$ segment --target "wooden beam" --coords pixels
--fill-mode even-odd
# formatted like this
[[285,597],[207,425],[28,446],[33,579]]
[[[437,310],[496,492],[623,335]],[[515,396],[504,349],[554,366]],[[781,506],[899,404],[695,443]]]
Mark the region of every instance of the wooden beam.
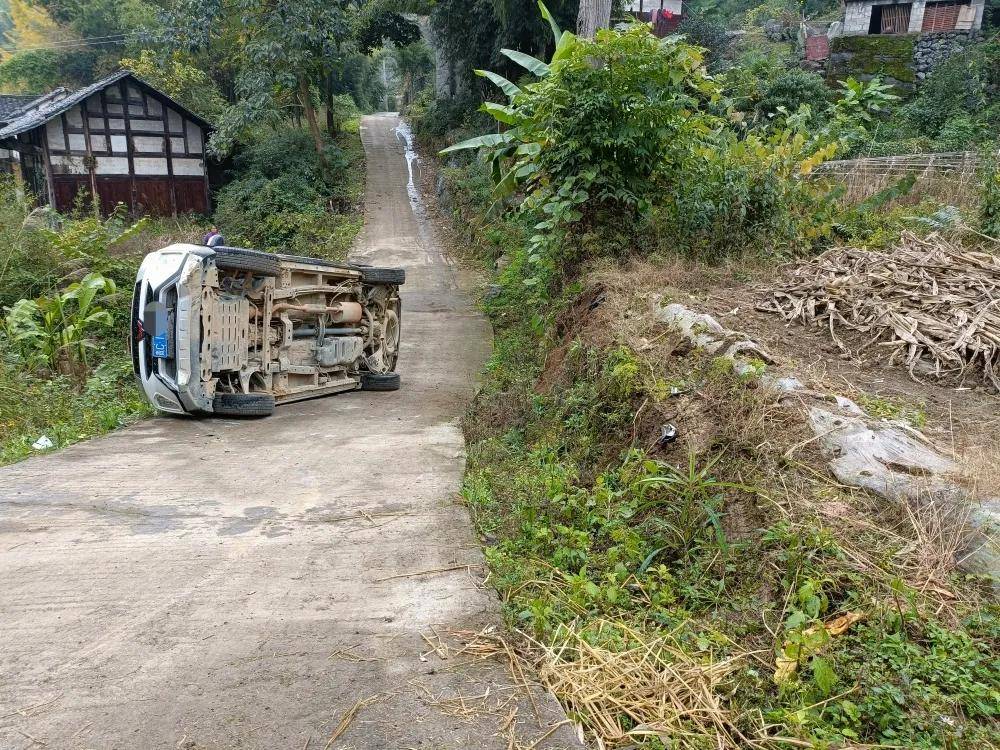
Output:
[[[167,163],[171,216],[177,217],[177,207],[176,188],[173,169],[172,150],[172,143],[169,122],[168,109],[161,101],[160,103],[164,134],[165,150]],[[143,91],[144,107],[148,107],[147,101],[149,94]]]
[[46,185],[49,199],[48,203],[53,209],[58,210],[55,193],[51,161],[51,155],[48,144],[47,130],[44,124],[40,126],[43,156],[43,164],[46,180]]
[[130,190],[130,211],[134,213],[137,200],[134,159],[134,151],[130,126],[130,119],[127,90],[124,79],[117,84],[122,97],[123,103],[123,113],[125,132]]
[[110,128],[107,101],[105,94],[105,90],[101,90],[99,95],[101,100],[104,131],[106,150],[109,156],[113,156],[114,153],[111,140]]
[[86,101],[84,100],[79,103],[83,125],[86,156],[85,155],[86,164],[90,178],[93,205],[96,212],[100,214],[100,197],[98,191],[96,172],[96,160],[93,154],[91,143],[91,138],[89,124],[89,116]]
[[60,114],[60,121],[64,142],[64,150],[66,154],[70,153],[71,149],[69,141],[69,130],[67,118],[66,118],[65,112]]

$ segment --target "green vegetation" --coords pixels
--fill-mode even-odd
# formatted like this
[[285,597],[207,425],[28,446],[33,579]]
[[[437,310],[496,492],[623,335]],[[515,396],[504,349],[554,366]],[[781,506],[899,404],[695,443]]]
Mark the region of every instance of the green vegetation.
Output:
[[923,405],[913,406],[894,398],[862,394],[856,399],[860,406],[873,417],[883,419],[900,419],[908,422],[918,429],[926,424],[926,413]]
[[364,160],[355,117],[335,139],[324,139],[325,170],[312,147],[309,134],[293,127],[259,132],[256,139],[235,158],[232,180],[218,193],[215,220],[229,242],[259,249],[317,256],[334,259],[343,259],[361,226],[360,203],[364,187]]
[[130,293],[139,261],[147,251],[177,241],[194,241],[205,229],[195,222],[167,220],[133,222],[120,211],[105,219],[94,218],[88,207],[80,206],[77,215],[62,218],[48,211],[32,211],[31,202],[9,178],[0,184],[0,308],[0,455],[0,464],[20,459],[32,453],[32,444],[44,435],[57,448],[112,429],[152,413],[135,388],[127,345]]
[[[859,206],[847,206],[804,176],[837,149],[854,143],[895,104],[880,84],[848,82],[816,121],[809,110],[824,103],[809,79],[757,85],[731,71],[719,81],[705,77],[700,52],[676,39],[654,41],[640,29],[602,33],[591,43],[561,33],[550,61],[505,53],[534,74],[519,80],[483,73],[506,94],[506,104],[487,103],[483,112],[503,123],[500,133],[474,137],[445,152],[448,199],[471,252],[500,271],[483,306],[494,326],[495,346],[484,385],[465,422],[469,457],[464,489],[510,624],[530,637],[529,652],[547,654],[543,680],[574,668],[583,642],[606,656],[577,694],[564,685],[555,689],[589,737],[611,747],[839,747],[976,748],[989,746],[1000,727],[1000,678],[996,603],[989,581],[958,573],[945,532],[935,541],[928,529],[948,529],[945,518],[920,518],[842,487],[814,469],[819,459],[804,427],[759,381],[763,362],[739,376],[729,362],[684,347],[648,313],[652,295],[686,299],[685,280],[769,273],[776,259],[815,252],[846,236],[883,241],[927,208],[885,209],[908,189],[902,184]],[[637,651],[694,679],[710,697],[666,708],[662,726],[644,717],[639,692],[625,692],[596,720],[601,686],[639,678],[616,673],[616,659]],[[865,401],[877,415],[923,424],[924,412],[889,397]],[[694,667],[728,665],[716,681],[699,682]],[[774,117],[757,110],[762,89],[774,93]],[[685,431],[675,437],[666,427],[676,419]],[[416,107],[417,127],[430,108]],[[589,705],[575,700],[591,689]]]

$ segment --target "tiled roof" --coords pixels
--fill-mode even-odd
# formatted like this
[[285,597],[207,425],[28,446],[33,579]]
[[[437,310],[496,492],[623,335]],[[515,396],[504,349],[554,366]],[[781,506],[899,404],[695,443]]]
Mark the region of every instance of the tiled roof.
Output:
[[23,108],[40,97],[40,94],[30,94],[26,95],[14,94],[0,94],[0,122],[6,122],[11,114]]
[[96,93],[128,77],[133,79],[142,86],[152,90],[169,101],[174,107],[205,127],[211,127],[205,120],[168,97],[127,70],[120,70],[90,85],[59,98],[48,99],[44,97],[37,104],[31,104],[12,114],[13,118],[0,129],[0,139],[16,136],[21,133],[38,127]]

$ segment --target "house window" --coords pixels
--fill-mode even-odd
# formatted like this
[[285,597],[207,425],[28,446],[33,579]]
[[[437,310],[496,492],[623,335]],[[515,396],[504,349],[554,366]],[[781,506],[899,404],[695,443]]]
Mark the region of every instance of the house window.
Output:
[[[971,7],[968,3],[962,4],[955,2],[928,2],[925,7],[922,28],[922,32],[933,32],[954,30],[959,27],[960,16],[964,17],[970,15]],[[970,22],[965,28],[972,27]]]
[[908,33],[912,4],[873,5],[869,30],[869,34],[903,34]]

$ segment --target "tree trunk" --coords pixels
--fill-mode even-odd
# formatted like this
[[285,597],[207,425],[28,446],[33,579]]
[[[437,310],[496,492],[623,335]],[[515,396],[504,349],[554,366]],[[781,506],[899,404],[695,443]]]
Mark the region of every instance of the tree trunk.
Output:
[[332,75],[328,75],[325,79],[324,93],[325,97],[326,113],[326,125],[328,133],[332,137],[337,136],[338,124],[335,120],[333,109],[333,86]]
[[412,90],[413,86],[413,78],[411,70],[404,73],[402,84],[403,100],[404,107],[410,104],[413,98],[413,94]]
[[583,38],[593,39],[599,29],[609,28],[612,4],[612,0],[580,0],[577,24],[577,35]]
[[329,166],[325,156],[325,147],[316,112],[311,99],[308,82],[305,78],[301,78],[299,82],[299,90],[298,95],[308,123],[309,129],[313,139],[319,162],[324,174],[328,175],[329,171]]

